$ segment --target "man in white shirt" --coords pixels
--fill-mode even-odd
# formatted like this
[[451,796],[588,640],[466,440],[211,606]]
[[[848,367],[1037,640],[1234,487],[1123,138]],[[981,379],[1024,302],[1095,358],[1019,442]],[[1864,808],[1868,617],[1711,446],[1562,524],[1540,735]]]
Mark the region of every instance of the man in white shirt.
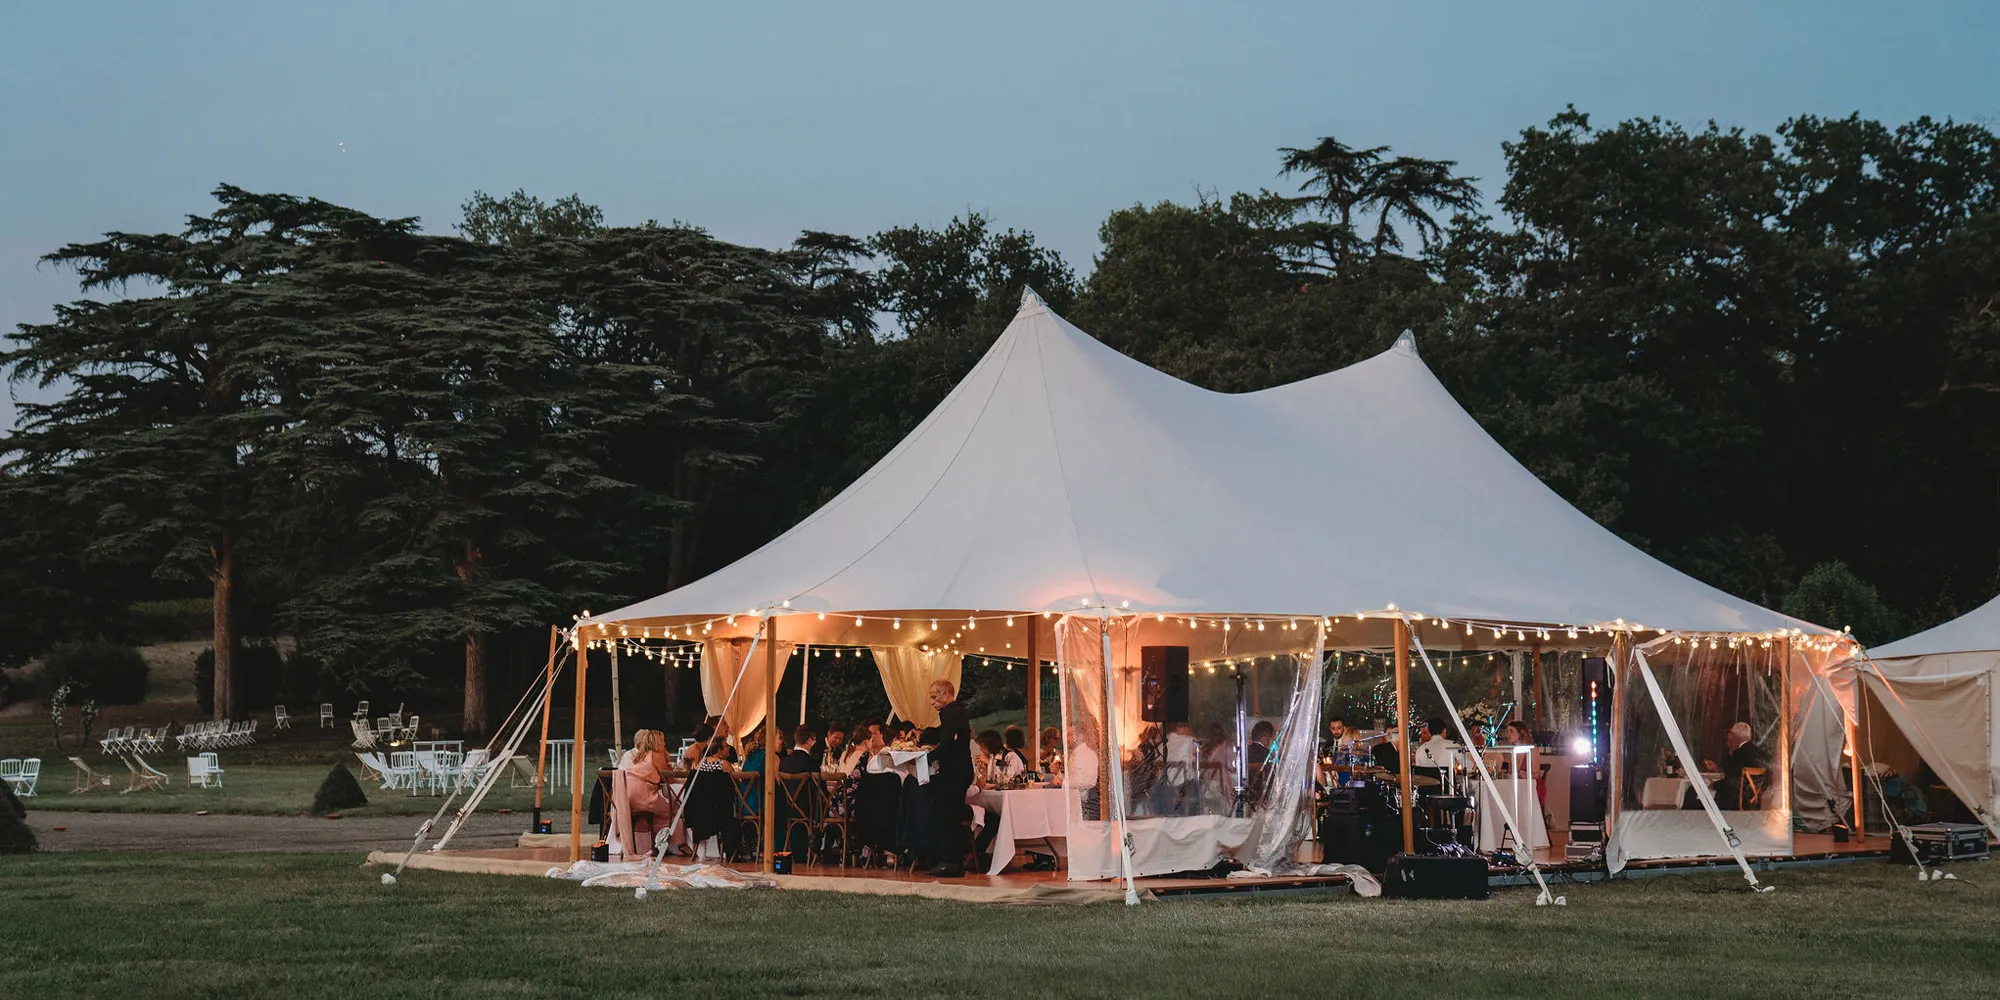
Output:
[[1411,762],[1413,772],[1425,773],[1429,776],[1442,778],[1443,769],[1449,766],[1451,761],[1451,750],[1457,745],[1445,736],[1447,722],[1441,718],[1435,718],[1427,721],[1419,735],[1420,741],[1415,748]]

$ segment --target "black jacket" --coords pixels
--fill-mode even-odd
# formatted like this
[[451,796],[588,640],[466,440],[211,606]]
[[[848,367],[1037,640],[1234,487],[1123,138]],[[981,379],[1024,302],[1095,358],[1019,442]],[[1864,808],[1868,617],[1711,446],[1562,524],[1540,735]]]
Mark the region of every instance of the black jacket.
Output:
[[953,701],[940,709],[939,742],[928,755],[938,778],[960,787],[969,786],[973,778],[969,716],[960,701]]

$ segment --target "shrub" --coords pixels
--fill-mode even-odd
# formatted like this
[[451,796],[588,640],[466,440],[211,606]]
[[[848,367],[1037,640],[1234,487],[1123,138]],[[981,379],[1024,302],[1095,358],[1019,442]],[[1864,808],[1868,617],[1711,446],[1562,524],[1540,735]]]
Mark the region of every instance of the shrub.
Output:
[[0,783],[0,854],[23,854],[35,852],[38,847],[35,835],[25,822],[25,808],[5,783]]
[[344,765],[335,764],[317,790],[311,812],[319,814],[367,805],[367,799],[357,779]]
[[72,700],[94,699],[101,704],[132,705],[142,703],[146,694],[149,668],[140,652],[133,647],[99,639],[60,644],[50,649],[43,658],[41,685],[44,690],[53,690],[66,682],[74,686]]

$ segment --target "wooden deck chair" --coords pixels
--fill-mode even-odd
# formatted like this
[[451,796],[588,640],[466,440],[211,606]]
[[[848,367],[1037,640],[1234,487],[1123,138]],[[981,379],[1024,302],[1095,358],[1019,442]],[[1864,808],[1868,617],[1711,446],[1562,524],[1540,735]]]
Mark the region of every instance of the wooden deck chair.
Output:
[[81,758],[72,756],[68,758],[77,772],[75,785],[72,789],[72,794],[82,794],[101,787],[108,788],[112,783],[111,776],[95,772]]
[[131,774],[128,786],[121,794],[150,789],[164,792],[168,781],[168,776],[154,768],[136,754],[128,753],[120,756]]

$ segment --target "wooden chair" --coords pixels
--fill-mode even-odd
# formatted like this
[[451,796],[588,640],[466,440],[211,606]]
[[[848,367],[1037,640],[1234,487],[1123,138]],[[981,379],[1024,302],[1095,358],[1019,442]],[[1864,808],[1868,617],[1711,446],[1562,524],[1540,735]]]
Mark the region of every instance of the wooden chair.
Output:
[[1762,808],[1761,801],[1761,786],[1759,782],[1767,775],[1767,769],[1759,767],[1746,767],[1742,769],[1738,789],[1737,810],[1750,810]]
[[761,806],[762,794],[762,773],[751,772],[737,776],[733,782],[736,818],[746,839],[739,842],[738,849],[739,855],[747,851],[754,857],[761,849],[763,824],[766,818],[756,811]]
[[780,774],[779,779],[779,808],[784,824],[777,840],[779,850],[791,850],[792,834],[795,828],[804,834],[805,852],[794,852],[794,863],[811,853],[817,840],[825,810],[823,785],[815,774]]
[[319,714],[320,728],[324,729],[332,727],[334,719],[334,707],[332,703],[321,703],[319,707]]
[[851,852],[850,819],[843,805],[836,800],[842,781],[821,779],[823,783],[819,821],[821,831],[820,838],[820,852],[823,857],[825,845],[834,833],[838,835],[840,844],[838,862],[841,867],[848,867]]
[[107,788],[112,784],[111,776],[95,772],[80,757],[68,757],[69,761],[77,771],[76,783],[72,790],[72,794],[86,793],[100,787]]

